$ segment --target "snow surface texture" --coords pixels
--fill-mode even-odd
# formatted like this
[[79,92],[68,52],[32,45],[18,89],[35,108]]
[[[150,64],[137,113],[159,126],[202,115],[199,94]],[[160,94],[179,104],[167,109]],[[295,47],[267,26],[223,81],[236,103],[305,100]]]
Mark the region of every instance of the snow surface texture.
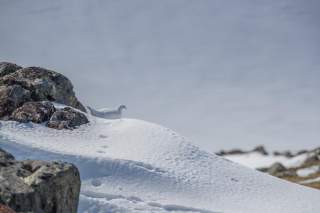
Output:
[[267,0],[263,1],[251,0],[117,0],[0,0],[0,59],[17,63],[23,66],[40,66],[55,70],[71,78],[77,94],[81,94],[80,101],[91,105],[96,108],[121,104],[124,100],[131,109],[127,112],[129,116],[158,122],[174,129],[191,139],[199,146],[211,152],[238,147],[247,150],[257,144],[268,144],[268,148],[274,150],[293,150],[310,149],[319,146],[320,106],[319,92],[320,88],[320,50],[319,46],[320,30],[320,0]]
[[2,147],[12,153],[18,158],[57,159],[72,162],[77,165],[81,172],[82,184],[79,212],[190,212],[267,212],[314,213],[320,209],[320,192],[315,190],[284,181],[244,167],[220,157],[206,152],[190,144],[188,140],[167,128],[140,120],[129,119],[107,120],[89,116],[91,122],[75,130],[60,130],[50,129],[38,124],[20,124],[15,122],[1,121]]

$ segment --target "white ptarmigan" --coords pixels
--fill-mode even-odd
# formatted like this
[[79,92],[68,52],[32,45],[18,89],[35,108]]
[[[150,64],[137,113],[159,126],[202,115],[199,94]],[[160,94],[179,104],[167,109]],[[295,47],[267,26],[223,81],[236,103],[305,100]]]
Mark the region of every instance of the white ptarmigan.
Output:
[[107,119],[120,119],[122,116],[122,111],[128,108],[125,105],[121,105],[117,108],[119,109],[109,109],[105,108],[98,110],[96,110],[88,106],[87,107],[89,110],[91,115],[102,118]]

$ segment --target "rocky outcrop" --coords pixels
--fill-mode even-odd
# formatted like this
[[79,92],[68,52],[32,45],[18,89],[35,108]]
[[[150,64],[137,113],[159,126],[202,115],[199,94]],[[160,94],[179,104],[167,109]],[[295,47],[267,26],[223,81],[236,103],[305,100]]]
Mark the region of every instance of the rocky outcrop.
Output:
[[24,103],[21,107],[18,108],[13,112],[11,117],[13,120],[25,123],[28,122],[41,123],[49,120],[52,115],[55,111],[55,107],[54,106],[51,102],[45,101],[43,102],[28,102]]
[[72,129],[83,124],[85,124],[89,122],[87,118],[84,114],[73,109],[69,107],[65,107],[65,108],[58,110],[52,115],[47,125],[48,127],[58,129]]
[[69,79],[59,73],[53,71],[38,67],[30,67],[26,68],[20,69],[12,73],[8,74],[4,76],[0,79],[0,83],[7,86],[14,85],[20,85],[25,89],[31,91],[31,96],[33,101],[52,101],[67,105],[78,109],[85,112],[85,108],[77,99],[73,90],[73,86]]
[[285,171],[286,171],[286,169],[282,164],[277,162],[277,163],[272,164],[270,167],[270,168],[267,169],[267,173],[269,173],[271,175],[276,176],[276,175]]
[[21,213],[76,213],[78,204],[80,188],[80,179],[78,169],[72,164],[61,162],[49,162],[34,160],[16,161],[12,155],[0,149],[0,204],[9,207],[15,211]]
[[268,153],[264,147],[265,146],[261,146],[261,145],[256,147],[250,152],[255,152],[259,153],[263,155],[268,155]]
[[[320,151],[320,147],[312,150],[302,150],[294,152],[290,151],[281,151],[267,152],[263,146],[258,146],[250,151],[243,151],[240,149],[233,149],[229,151],[221,151],[217,153],[219,155],[226,156],[226,157],[234,155],[247,157],[254,153],[256,157],[254,159],[262,158],[271,159],[279,159],[280,162],[276,162],[269,166],[261,168],[255,168],[258,170],[269,174],[276,177],[300,184],[318,189],[320,189]],[[308,171],[314,170],[314,168],[319,168],[319,169],[306,175],[301,175],[301,170]]]
[[6,62],[0,62],[0,77],[2,77],[6,75],[14,72],[22,68],[22,67],[19,66],[15,64]]
[[30,100],[31,98],[31,93],[30,91],[23,88],[22,86],[18,85],[12,85],[8,86],[7,85],[3,86],[0,86],[0,116],[3,120],[7,120],[15,109],[25,102]]
[[258,146],[253,149],[249,151],[245,151],[240,149],[233,149],[226,151],[227,150],[222,150],[218,152],[216,152],[216,155],[222,156],[229,155],[239,155],[251,153],[256,152],[254,153],[259,153],[263,155],[268,155],[268,153],[264,147],[265,146],[258,145],[260,146]]
[[69,109],[65,110],[56,110],[54,106],[50,102],[55,102],[69,106],[84,112],[86,111],[85,107],[77,99],[73,90],[73,86],[69,79],[57,72],[38,67],[31,67],[23,68],[14,64],[6,62],[2,62],[0,65],[0,120],[14,120],[20,122],[32,122],[39,123],[51,121],[48,127],[60,129],[65,128],[70,129],[82,124],[89,122],[85,115],[78,111]]
[[234,155],[241,154],[245,154],[246,152],[239,149],[233,149],[226,151],[227,150],[222,150],[216,153],[216,155],[222,156],[227,155]]
[[[288,151],[284,151],[280,152],[278,151],[274,151],[273,154],[275,156],[283,156],[287,158],[291,158],[295,156],[292,152]],[[307,153],[306,152],[304,149],[303,151],[298,151],[300,152],[296,154],[299,155],[303,153]]]
[[305,166],[313,165],[317,163],[319,163],[320,165],[320,154],[314,153],[310,155],[309,155],[304,161],[302,165]]

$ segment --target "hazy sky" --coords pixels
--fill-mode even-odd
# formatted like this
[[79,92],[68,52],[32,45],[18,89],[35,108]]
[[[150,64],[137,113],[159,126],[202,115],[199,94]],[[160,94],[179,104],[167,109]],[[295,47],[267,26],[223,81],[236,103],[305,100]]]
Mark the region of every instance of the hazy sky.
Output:
[[95,107],[115,107],[120,104],[125,104],[129,107],[125,117],[139,118],[162,124],[183,134],[204,149],[215,151],[224,148],[243,147],[247,148],[264,143],[269,149],[294,149],[320,146],[320,12],[320,1],[316,0],[210,0],[206,1],[202,0],[84,0],[0,0],[0,61],[11,61],[24,66],[38,65],[61,72],[71,79],[74,84],[77,95],[85,104]]

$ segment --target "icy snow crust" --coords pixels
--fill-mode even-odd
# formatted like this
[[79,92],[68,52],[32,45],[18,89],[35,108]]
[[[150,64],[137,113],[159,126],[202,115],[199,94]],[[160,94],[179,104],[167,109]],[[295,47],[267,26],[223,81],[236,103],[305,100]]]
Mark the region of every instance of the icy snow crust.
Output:
[[33,158],[69,161],[77,165],[81,172],[82,184],[79,212],[238,212],[248,213],[253,212],[288,212],[292,213],[297,212],[314,213],[320,209],[320,192],[315,190],[287,182],[281,180],[244,167],[212,154],[200,150],[188,142],[185,138],[166,128],[155,124],[132,119],[107,120],[94,117],[90,117],[90,123],[72,131],[50,129],[38,124],[19,124],[15,122],[1,121],[1,135],[8,139],[2,141],[1,146],[11,152],[19,158]]

